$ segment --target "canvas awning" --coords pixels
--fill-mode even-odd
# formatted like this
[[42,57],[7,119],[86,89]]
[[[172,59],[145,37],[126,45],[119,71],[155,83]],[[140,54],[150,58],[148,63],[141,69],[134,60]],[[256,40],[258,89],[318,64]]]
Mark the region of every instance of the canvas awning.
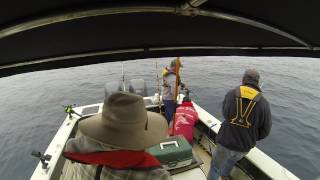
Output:
[[273,0],[266,1],[196,0],[185,1],[179,0],[149,0],[145,1],[97,0],[74,0],[54,1],[32,0],[27,1],[5,0],[0,7],[0,77],[26,72],[106,62],[155,57],[184,56],[225,55],[254,56],[283,56],[320,57],[320,26],[318,18],[320,14],[320,1],[286,0],[279,1]]

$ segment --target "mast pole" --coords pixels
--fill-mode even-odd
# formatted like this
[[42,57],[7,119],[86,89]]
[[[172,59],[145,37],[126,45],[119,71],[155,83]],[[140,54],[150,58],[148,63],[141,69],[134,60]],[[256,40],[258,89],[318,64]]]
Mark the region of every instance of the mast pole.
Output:
[[162,111],[161,109],[160,94],[160,81],[158,73],[158,66],[157,59],[155,63],[156,68],[156,72],[157,86],[158,98],[158,102],[159,112],[161,115]]

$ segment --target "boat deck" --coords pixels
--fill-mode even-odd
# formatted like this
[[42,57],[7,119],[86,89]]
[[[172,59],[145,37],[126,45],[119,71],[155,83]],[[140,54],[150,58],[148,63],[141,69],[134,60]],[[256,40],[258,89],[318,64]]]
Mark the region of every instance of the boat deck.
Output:
[[[211,156],[205,149],[201,144],[194,144],[193,147],[193,149],[203,162],[202,166],[201,164],[200,167],[201,169],[207,177],[210,168]],[[236,165],[231,172],[231,179],[244,180],[250,180],[251,178],[244,172],[239,168]]]
[[[211,156],[210,155],[200,143],[194,143],[193,146],[193,152],[202,160],[203,164],[200,165],[200,167],[180,173],[176,174],[172,176],[173,180],[181,180],[179,179],[188,180],[193,180],[196,178],[197,180],[201,180],[201,176],[200,178],[199,175],[202,176],[202,179],[206,179],[206,177],[208,174],[210,167]],[[72,166],[72,162],[70,160],[66,160],[63,169],[61,173],[60,180],[67,180],[72,178],[73,174],[71,166]],[[243,180],[247,180],[250,179],[244,172],[237,167],[235,167],[232,171],[231,175],[231,179]]]
[[[83,116],[80,118],[76,116],[71,117],[67,116],[48,147],[44,154],[48,154],[52,156],[51,160],[47,162],[49,164],[47,169],[42,169],[42,164],[40,161],[30,179],[35,180],[48,180],[52,179],[69,180],[74,174],[72,171],[73,164],[62,156],[62,154],[65,145],[68,139],[76,136],[77,132],[77,122],[78,122],[97,113],[101,113],[102,109],[103,103],[98,103],[74,108],[75,111]],[[186,168],[177,169],[170,172],[174,180],[206,180],[206,177],[210,168],[211,154],[215,148],[214,139],[220,128],[221,122],[205,110],[195,103],[194,106],[199,115],[199,120],[193,131],[194,144],[193,145],[193,152],[195,159],[201,159],[202,163],[195,163]],[[274,160],[257,148],[253,148],[242,160],[238,161],[236,165],[231,172],[231,179],[247,180],[254,179],[289,179],[287,180],[300,179],[293,174]],[[149,111],[158,112],[159,110],[159,106],[152,103],[152,97],[144,97],[146,107]]]

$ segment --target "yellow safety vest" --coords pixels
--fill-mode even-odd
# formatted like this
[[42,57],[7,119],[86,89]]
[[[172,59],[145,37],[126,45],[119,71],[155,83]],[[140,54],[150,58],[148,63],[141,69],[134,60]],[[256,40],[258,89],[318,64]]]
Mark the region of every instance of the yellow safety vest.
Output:
[[[262,94],[258,91],[250,87],[246,86],[240,86],[239,89],[236,90],[236,103],[237,107],[236,110],[236,114],[234,118],[231,118],[230,123],[234,125],[246,128],[250,128],[251,124],[248,120],[248,118],[250,115],[252,110],[256,104],[260,99]],[[249,103],[245,109],[242,105],[242,99],[246,99],[250,100]]]

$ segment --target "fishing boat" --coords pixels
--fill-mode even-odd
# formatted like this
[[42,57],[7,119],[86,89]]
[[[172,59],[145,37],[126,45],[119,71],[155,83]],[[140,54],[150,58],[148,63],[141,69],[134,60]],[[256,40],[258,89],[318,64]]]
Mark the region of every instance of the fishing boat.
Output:
[[[0,77],[10,76],[21,73],[117,61],[162,57],[193,56],[219,56],[223,55],[232,56],[263,56],[320,57],[320,38],[318,34],[320,26],[317,22],[319,2],[298,0],[293,3],[287,0],[279,2],[274,0],[266,2],[259,2],[251,0],[244,2],[226,0],[222,1],[206,0],[156,0],[142,1],[84,0],[76,1],[72,0],[45,2],[37,0],[23,1],[12,0],[3,2],[0,8]],[[42,159],[30,179],[52,179],[67,178],[70,163],[64,159],[61,153],[67,140],[77,133],[76,124],[84,118],[100,112],[102,104],[94,104],[86,106],[76,107],[72,110],[82,116],[68,115],[47,149],[44,153],[33,153]],[[179,172],[172,172],[174,179],[186,179],[194,177],[205,179],[208,169],[211,153],[215,146],[214,138],[220,127],[220,121],[199,106],[194,104],[201,120],[194,130],[194,138],[196,142],[193,147],[195,156],[204,161],[194,168]],[[243,175],[244,179],[299,179],[295,175],[258,149],[254,147],[244,159],[239,162],[233,173],[235,178]],[[159,111],[159,106],[152,102],[153,97],[145,97],[146,108],[155,112]]]
[[[34,152],[33,154],[41,159],[31,178],[32,180],[49,179],[69,179],[73,176],[72,167],[72,162],[63,156],[64,147],[68,139],[75,137],[77,133],[77,126],[78,122],[98,113],[102,112],[103,103],[102,103],[72,108],[71,106],[66,107],[66,111],[69,113],[46,150],[44,155],[39,152]],[[174,180],[192,180],[196,179],[203,180],[207,179],[208,172],[210,167],[211,155],[215,147],[214,139],[219,130],[221,122],[198,105],[194,103],[194,106],[199,115],[199,122],[193,132],[193,138],[195,142],[192,147],[194,161],[191,165],[179,168],[169,170]],[[257,148],[255,146],[247,156],[237,163],[236,168],[233,169],[231,176],[234,179],[291,179],[299,179],[295,175]],[[143,98],[148,111],[159,112],[163,109],[163,105],[159,106],[159,101],[157,101],[157,95]],[[180,94],[177,99],[179,100],[183,99],[184,95]]]

